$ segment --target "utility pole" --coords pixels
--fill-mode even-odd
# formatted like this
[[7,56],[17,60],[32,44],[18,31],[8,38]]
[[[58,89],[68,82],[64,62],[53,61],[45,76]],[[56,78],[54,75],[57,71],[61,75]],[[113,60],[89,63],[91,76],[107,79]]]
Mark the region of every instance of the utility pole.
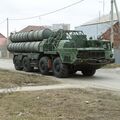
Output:
[[113,24],[113,5],[114,1],[112,0],[111,1],[111,37],[110,35],[111,39],[111,43],[112,45],[114,41],[114,37]]
[[117,0],[114,0],[114,3],[115,7],[118,20],[118,34],[120,34],[120,17],[117,4],[116,1]]
[[[9,19],[7,17],[7,46],[9,43]],[[7,58],[9,58],[9,51],[7,49]]]
[[[117,5],[116,0],[111,0],[111,43],[114,43],[114,32],[113,27],[114,23],[113,12],[114,14],[113,10],[114,12],[113,8],[113,4],[115,6],[115,10],[116,10],[117,17],[119,24],[119,29],[118,27],[120,33],[120,18]],[[118,32],[118,34],[119,34],[119,33]]]
[[120,25],[120,18],[118,9],[117,5],[116,0],[114,0],[114,3],[115,7],[118,20],[118,21]]

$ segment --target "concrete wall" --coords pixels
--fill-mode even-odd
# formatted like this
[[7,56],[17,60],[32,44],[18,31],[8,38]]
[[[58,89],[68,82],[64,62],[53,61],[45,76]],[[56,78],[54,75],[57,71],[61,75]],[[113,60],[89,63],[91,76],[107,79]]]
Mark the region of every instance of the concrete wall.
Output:
[[0,59],[2,56],[2,54],[0,50]]
[[7,46],[6,45],[1,47],[0,48],[0,58],[4,58],[7,57]]
[[116,64],[120,64],[120,49],[114,49],[115,62]]

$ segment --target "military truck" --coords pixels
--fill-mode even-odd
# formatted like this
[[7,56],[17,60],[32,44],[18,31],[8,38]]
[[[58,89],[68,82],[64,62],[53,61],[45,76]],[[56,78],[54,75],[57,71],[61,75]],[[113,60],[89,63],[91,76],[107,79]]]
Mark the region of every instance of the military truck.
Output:
[[41,30],[26,32],[11,34],[10,37],[11,42],[7,47],[10,52],[13,53],[13,62],[16,70],[23,70],[27,72],[33,71],[34,69],[38,68],[41,74],[46,75],[50,72],[52,71],[55,76],[61,78],[67,77],[77,72],[77,71],[81,71],[83,75],[88,76],[92,76],[95,74],[96,70],[107,64],[113,63],[114,61],[112,52],[111,47],[111,43],[108,41],[103,40],[99,40],[87,39],[87,37],[82,31],[68,30],[63,30],[61,29],[57,31],[53,31],[49,29],[43,29],[45,30]]

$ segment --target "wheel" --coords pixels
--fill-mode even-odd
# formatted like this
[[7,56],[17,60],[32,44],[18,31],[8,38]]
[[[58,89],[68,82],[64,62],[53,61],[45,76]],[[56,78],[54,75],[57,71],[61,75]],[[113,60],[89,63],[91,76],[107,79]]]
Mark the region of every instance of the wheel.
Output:
[[61,59],[58,57],[53,61],[53,72],[56,77],[63,78],[68,77],[68,69],[67,65],[62,63]]
[[41,73],[41,74],[46,75],[50,74],[49,73],[50,68],[49,67],[49,58],[47,57],[42,57],[39,62],[39,69]]
[[29,72],[33,71],[33,67],[31,67],[30,63],[30,59],[26,57],[24,57],[22,62],[23,66],[23,70],[27,72]]
[[19,56],[14,56],[13,60],[14,66],[16,70],[22,70],[23,69],[22,64],[18,57]]
[[89,69],[91,68],[82,70],[82,74],[85,76],[93,76],[95,74],[96,70],[94,69]]

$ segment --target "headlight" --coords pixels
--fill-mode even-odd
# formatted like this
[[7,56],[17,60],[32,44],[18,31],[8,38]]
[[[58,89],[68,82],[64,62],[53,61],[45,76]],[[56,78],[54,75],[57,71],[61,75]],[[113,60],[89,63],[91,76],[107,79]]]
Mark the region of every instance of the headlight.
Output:
[[110,54],[111,59],[113,56],[113,54]]

